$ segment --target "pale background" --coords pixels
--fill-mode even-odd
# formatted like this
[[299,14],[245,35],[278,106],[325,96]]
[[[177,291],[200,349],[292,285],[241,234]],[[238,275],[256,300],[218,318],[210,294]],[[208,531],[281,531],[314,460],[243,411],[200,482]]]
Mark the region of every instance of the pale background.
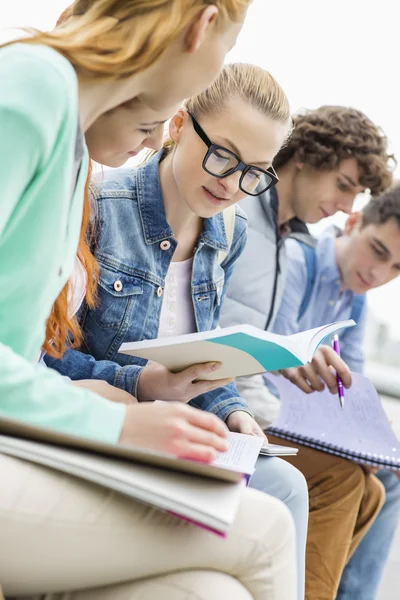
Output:
[[[398,69],[399,43],[399,0],[337,0],[333,1],[315,0],[286,0],[282,1],[255,0],[237,44],[228,57],[227,61],[251,62],[269,70],[278,80],[288,94],[293,112],[301,108],[315,108],[323,104],[342,104],[360,109],[383,128],[389,138],[391,150],[400,157],[400,120],[399,115],[400,97]],[[380,359],[400,366],[400,321],[397,308],[400,297],[400,278],[392,283],[369,294],[369,303],[371,311],[371,330],[377,330],[386,348],[385,355]],[[5,29],[20,26],[35,26],[42,29],[52,28],[59,14],[70,2],[63,0],[15,0],[11,2],[0,0],[0,42],[13,38],[16,34]],[[379,600],[397,600],[400,596],[400,541],[398,536],[391,558]],[[399,436],[400,428],[400,408],[398,400],[385,400],[385,406]],[[333,222],[343,224],[345,216],[340,214],[312,229],[317,231]],[[356,206],[361,206],[365,199],[360,197]],[[400,168],[396,173],[400,178]]]
[[[228,61],[252,62],[271,71],[287,92],[293,112],[303,107],[314,108],[326,103],[348,105],[362,110],[385,130],[390,140],[392,150],[400,156],[400,124],[399,111],[400,97],[396,58],[398,54],[399,21],[396,17],[400,12],[398,0],[336,0],[332,3],[321,0],[286,0],[282,1],[255,0],[249,11],[247,19],[237,44],[228,57]],[[29,25],[45,29],[52,28],[59,14],[70,3],[64,0],[14,0],[10,2],[0,0],[0,42],[11,38],[16,32],[5,31],[9,28]],[[400,296],[400,280],[369,294],[370,307],[376,317],[390,325],[391,334],[400,340],[400,321],[397,317],[397,300]],[[337,223],[343,223],[343,216],[337,215],[333,220]],[[329,222],[325,220],[319,228],[323,227]]]

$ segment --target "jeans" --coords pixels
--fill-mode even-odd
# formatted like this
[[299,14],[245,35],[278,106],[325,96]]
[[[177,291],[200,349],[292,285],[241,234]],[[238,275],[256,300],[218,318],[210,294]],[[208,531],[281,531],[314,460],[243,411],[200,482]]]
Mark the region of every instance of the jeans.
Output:
[[386,496],[384,505],[374,523],[361,542],[344,570],[337,596],[337,600],[375,600],[377,591],[399,519],[400,511],[400,481],[393,472],[381,470],[376,475],[384,485]]
[[305,586],[305,555],[308,519],[308,492],[306,480],[300,471],[288,463],[279,458],[260,456],[257,461],[256,466],[256,470],[249,482],[249,487],[262,491],[281,500],[289,509],[294,519],[296,536],[296,546],[298,593],[298,600],[304,600]]

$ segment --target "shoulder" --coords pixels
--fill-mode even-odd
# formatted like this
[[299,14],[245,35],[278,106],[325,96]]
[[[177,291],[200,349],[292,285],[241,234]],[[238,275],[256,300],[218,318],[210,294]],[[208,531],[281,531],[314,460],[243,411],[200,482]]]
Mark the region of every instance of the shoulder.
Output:
[[235,209],[235,222],[234,235],[234,239],[241,237],[245,231],[247,234],[248,224],[248,219],[246,214],[242,208],[236,204],[234,207]]
[[[288,263],[295,265],[296,267],[301,266],[305,266],[305,253],[303,248],[303,244],[299,241],[293,238],[288,237],[285,241],[285,249]],[[315,252],[315,248],[311,248],[311,251]]]
[[[19,43],[4,47],[0,51],[0,72],[2,87],[1,103],[5,103],[9,97],[15,101],[16,106],[35,107],[31,114],[41,114],[50,107],[57,111],[58,106],[64,107],[68,106],[71,96],[76,97],[76,104],[78,100],[78,90],[76,74],[70,62],[59,53],[52,49],[44,46]],[[47,114],[47,120],[52,120],[56,114]]]
[[268,191],[256,197],[248,196],[240,202],[240,206],[247,216],[248,219],[249,235],[256,235],[257,239],[273,241],[274,246],[276,241],[276,212],[272,204],[270,191]]
[[133,168],[125,167],[127,168],[110,169],[97,173],[92,177],[90,189],[92,194],[96,201],[104,200],[108,198],[122,197],[135,198],[136,196],[137,180],[137,173],[138,169],[134,167]]
[[78,86],[75,72],[69,61],[57,52],[45,46],[16,43],[5,47],[0,50],[0,76],[2,91],[0,101],[0,110],[4,119],[8,114],[15,116],[41,132],[43,137],[54,141],[62,124],[67,120],[69,115],[73,116],[75,121],[73,134],[75,134],[76,121],[78,113]]

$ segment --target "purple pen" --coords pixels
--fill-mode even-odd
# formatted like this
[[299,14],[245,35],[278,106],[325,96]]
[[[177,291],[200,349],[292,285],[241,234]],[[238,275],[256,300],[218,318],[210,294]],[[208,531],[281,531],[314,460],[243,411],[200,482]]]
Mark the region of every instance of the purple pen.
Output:
[[[343,383],[341,379],[337,373],[336,375],[338,390],[338,395],[340,404],[342,409],[344,409],[344,388]],[[332,346],[333,346],[333,350],[340,356],[339,336],[336,333],[333,337]]]

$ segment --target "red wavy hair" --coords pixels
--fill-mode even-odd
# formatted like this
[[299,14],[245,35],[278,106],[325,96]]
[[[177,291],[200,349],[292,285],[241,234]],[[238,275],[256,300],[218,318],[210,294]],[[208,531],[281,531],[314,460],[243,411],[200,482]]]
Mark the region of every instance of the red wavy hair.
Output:
[[[69,290],[69,282],[67,282],[57,298],[54,304],[46,326],[46,335],[43,350],[53,357],[57,358],[61,358],[67,347],[78,347],[82,340],[82,333],[76,316],[71,316],[69,312],[68,298]],[[84,193],[84,200],[82,221],[77,255],[83,266],[87,275],[87,283],[85,297],[86,304],[91,308],[95,306],[96,293],[99,269],[95,258],[90,249],[90,244],[92,237],[93,228],[90,224],[90,212],[89,189],[92,171],[91,163],[89,167]]]

